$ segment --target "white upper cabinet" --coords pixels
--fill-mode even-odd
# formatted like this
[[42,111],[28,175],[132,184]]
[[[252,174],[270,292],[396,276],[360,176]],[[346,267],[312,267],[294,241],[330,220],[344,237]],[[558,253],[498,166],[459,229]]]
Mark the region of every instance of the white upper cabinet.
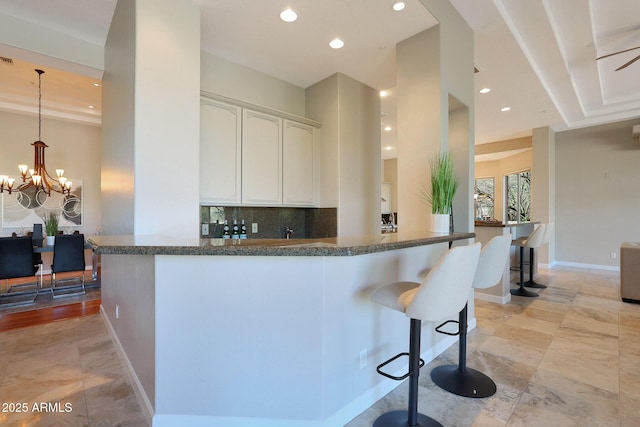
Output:
[[283,127],[283,204],[295,206],[312,206],[315,204],[314,193],[315,170],[314,165],[314,127],[298,123],[288,120],[284,120]]
[[246,109],[243,109],[242,142],[242,203],[249,205],[266,205],[270,206],[282,204],[282,119],[271,115]]
[[202,98],[201,102],[200,147],[200,201],[204,204],[241,204],[241,161],[242,121],[241,108],[221,102]]

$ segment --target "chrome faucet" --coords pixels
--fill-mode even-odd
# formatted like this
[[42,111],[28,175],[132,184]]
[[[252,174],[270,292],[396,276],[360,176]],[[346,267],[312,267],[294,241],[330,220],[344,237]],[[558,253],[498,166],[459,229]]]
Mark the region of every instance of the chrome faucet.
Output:
[[286,239],[290,239],[291,236],[294,231],[294,230],[287,226],[285,230],[286,238]]

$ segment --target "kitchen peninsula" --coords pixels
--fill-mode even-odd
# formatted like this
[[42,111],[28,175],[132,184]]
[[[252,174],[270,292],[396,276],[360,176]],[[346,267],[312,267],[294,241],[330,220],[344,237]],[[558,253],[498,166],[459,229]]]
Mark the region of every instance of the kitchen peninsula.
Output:
[[[450,240],[463,245],[474,233],[424,233],[399,233],[352,238],[300,239],[195,240],[144,236],[95,236],[89,240],[102,259],[102,312],[118,346],[123,353],[143,407],[153,419],[153,426],[330,426],[343,425],[400,384],[376,375],[375,365],[406,348],[407,317],[369,302],[369,295],[379,287],[398,280],[417,281],[448,248]],[[458,339],[434,333],[433,327],[425,325],[422,338],[423,358],[428,362]],[[474,325],[473,298],[470,294],[469,316]],[[398,366],[399,374],[406,366]]]

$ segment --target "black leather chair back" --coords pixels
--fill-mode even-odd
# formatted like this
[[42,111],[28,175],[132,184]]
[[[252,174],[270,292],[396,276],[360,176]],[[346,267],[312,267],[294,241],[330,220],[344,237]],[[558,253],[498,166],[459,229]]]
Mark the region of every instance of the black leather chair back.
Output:
[[85,249],[84,234],[73,234],[71,235],[57,235],[55,238],[53,260],[51,268],[53,273],[85,270],[85,264],[84,251]]
[[37,271],[37,266],[34,266],[33,242],[31,236],[13,237],[0,238],[0,279],[4,279],[34,276]]

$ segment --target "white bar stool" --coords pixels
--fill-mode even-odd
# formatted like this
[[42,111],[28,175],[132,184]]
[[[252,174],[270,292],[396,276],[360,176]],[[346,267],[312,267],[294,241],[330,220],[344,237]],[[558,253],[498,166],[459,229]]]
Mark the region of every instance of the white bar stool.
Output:
[[[512,241],[512,245],[518,246],[520,248],[519,257],[519,288],[510,290],[510,293],[515,296],[530,297],[539,297],[537,293],[529,291],[524,288],[524,249],[528,248],[532,251],[540,246],[543,240],[546,228],[546,224],[540,224],[529,236],[523,237]],[[534,266],[533,259],[530,259],[530,274],[533,275],[533,270]]]
[[[380,416],[374,423],[373,427],[437,427],[442,425],[430,417],[417,412],[419,368],[425,364],[420,358],[421,321],[439,321],[457,314],[465,305],[469,297],[477,266],[480,253],[480,243],[468,246],[455,247],[444,254],[421,283],[411,282],[397,282],[383,287],[375,291],[371,296],[372,301],[401,312],[410,318],[410,336],[409,353],[401,353],[377,366],[378,373],[394,380],[402,380],[409,377],[409,389],[408,410],[400,410],[388,412]],[[409,356],[409,372],[401,377],[396,377],[382,371],[382,367],[402,356]]]
[[[533,275],[534,258],[535,254],[534,248],[530,248],[530,257],[529,280],[523,284],[526,287],[544,289],[548,286],[535,282]],[[553,233],[555,228],[554,223],[547,223],[540,247],[546,244],[549,244],[551,236]]]
[[[442,365],[433,369],[430,375],[434,383],[445,390],[460,396],[474,398],[482,398],[492,396],[497,390],[495,382],[485,374],[466,366],[467,311],[466,303],[459,315],[459,332],[452,334],[438,330],[443,324],[437,327],[436,331],[451,335],[459,335],[459,360],[458,365]],[[491,287],[500,282],[504,269],[509,257],[509,251],[511,243],[511,234],[493,237],[481,251],[477,269],[472,287],[476,289],[483,289]]]

